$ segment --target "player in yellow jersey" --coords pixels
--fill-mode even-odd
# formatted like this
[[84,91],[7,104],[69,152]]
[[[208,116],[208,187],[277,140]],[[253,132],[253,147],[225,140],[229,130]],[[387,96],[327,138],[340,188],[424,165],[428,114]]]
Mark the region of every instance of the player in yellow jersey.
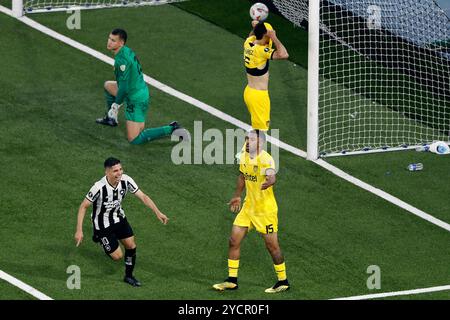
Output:
[[[240,244],[250,229],[255,228],[262,236],[273,261],[278,280],[274,286],[265,290],[266,293],[275,293],[285,291],[289,289],[284,259],[278,241],[278,209],[273,190],[276,179],[274,161],[270,154],[263,150],[265,139],[265,133],[259,130],[251,130],[246,137],[246,152],[241,154],[238,180],[235,193],[229,204],[232,212],[239,212],[234,221],[229,240],[228,263],[229,276],[224,282],[213,285],[213,288],[220,291],[238,289],[238,283],[237,279],[240,257]],[[246,196],[241,210],[241,194],[246,188]]]
[[[245,41],[244,46],[244,60],[247,74],[248,84],[244,91],[244,100],[251,117],[251,124],[253,129],[268,130],[270,125],[270,100],[268,91],[269,77],[269,60],[277,60],[288,59],[289,55],[286,49],[277,37],[275,31],[269,23],[254,21],[252,23],[253,29],[249,36]],[[275,50],[273,47],[275,44]]]

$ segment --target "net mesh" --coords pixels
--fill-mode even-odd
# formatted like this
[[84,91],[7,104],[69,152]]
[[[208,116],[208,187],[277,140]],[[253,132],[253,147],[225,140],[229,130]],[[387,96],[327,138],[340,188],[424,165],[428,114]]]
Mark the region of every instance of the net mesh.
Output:
[[37,12],[61,10],[74,9],[89,9],[102,8],[117,7],[130,6],[153,5],[158,5],[176,2],[186,1],[184,0],[115,0],[25,0],[24,3],[24,11],[27,13],[32,13]]
[[[383,150],[393,148],[419,145],[438,140],[450,141],[450,31],[449,18],[434,0],[320,0],[319,85],[319,152],[322,156],[332,154],[375,149]],[[308,0],[274,0],[275,5],[285,17],[298,26],[304,25],[304,20],[308,20]]]

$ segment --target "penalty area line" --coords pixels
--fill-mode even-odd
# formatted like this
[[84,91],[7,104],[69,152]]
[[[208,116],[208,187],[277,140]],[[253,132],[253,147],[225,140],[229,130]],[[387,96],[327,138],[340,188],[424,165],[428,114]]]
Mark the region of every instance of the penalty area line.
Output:
[[[337,176],[351,183],[356,186],[365,190],[435,225],[450,232],[450,224],[438,219],[386,192],[375,187],[352,176],[340,169],[321,159],[312,161]],[[146,75],[143,79],[150,85],[160,90],[208,113],[220,119],[248,131],[251,127],[247,124],[215,108],[192,97],[174,89]],[[59,33],[25,16],[16,19],[30,27],[70,46],[94,57],[110,65],[114,65],[114,60],[110,57]],[[343,298],[337,298],[350,300],[378,298],[406,294],[418,294],[418,293],[450,290],[450,286],[437,287],[396,292],[392,292]],[[306,158],[306,152],[298,148],[292,146],[268,135],[267,140],[278,147],[302,158]],[[14,279],[12,283],[21,283],[23,288],[28,288],[29,293],[33,292],[44,298],[52,299],[33,288],[1,271],[0,272],[0,278],[6,280],[5,276],[10,279]],[[12,10],[0,5],[0,12],[13,17]]]
[[29,294],[40,300],[53,300],[52,298],[32,287],[18,279],[8,274],[1,270],[0,271],[0,279],[2,279],[7,282],[15,286]]
[[[450,224],[438,219],[390,194],[352,176],[322,159],[313,160],[314,163],[331,172],[337,176],[403,209],[445,230],[450,231]],[[247,130],[252,129],[249,125],[217,109],[190,96],[172,88],[144,74],[145,82],[161,91],[179,99],[212,115],[237,127]],[[110,57],[59,33],[25,16],[16,19],[27,25],[51,37],[102,61],[110,65],[114,65],[114,60]],[[306,158],[306,152],[268,135],[267,140],[278,147],[302,158]],[[0,11],[8,15],[12,16],[12,11],[0,5]]]
[[[338,168],[321,159],[313,160],[313,162],[337,176],[399,207],[427,221],[450,232],[450,224],[444,222],[388,193],[358,179],[352,176]],[[144,74],[144,79],[146,83],[162,91],[212,115],[239,128],[246,130],[251,129],[251,126],[201,101],[168,86]],[[16,19],[27,25],[45,34],[74,48],[92,56],[110,65],[114,65],[114,59],[74,40],[58,33],[51,29],[25,16]],[[306,152],[279,140],[267,134],[267,140],[274,145],[295,155],[306,159]],[[12,16],[12,11],[0,5],[0,11]]]
[[[342,170],[321,159],[312,161],[337,176],[399,207],[445,230],[450,231],[450,224],[447,223],[413,206],[390,194],[350,175]],[[144,74],[145,82],[161,91],[179,99],[212,115],[237,127],[247,130],[252,129],[249,125],[217,109],[190,96],[172,88]],[[114,60],[110,57],[59,33],[25,16],[16,19],[27,25],[55,39],[73,47],[98,59],[110,65],[114,65]],[[306,152],[268,135],[267,140],[274,145],[302,158],[306,158]],[[12,11],[0,5],[0,11],[8,15],[12,16]]]
[[337,298],[329,299],[330,300],[360,300],[373,299],[389,297],[398,296],[413,295],[425,293],[444,291],[446,291],[450,290],[450,285],[443,285],[445,286],[440,286],[418,289],[407,290],[401,291],[389,292],[373,294],[365,295],[353,296],[341,298]]

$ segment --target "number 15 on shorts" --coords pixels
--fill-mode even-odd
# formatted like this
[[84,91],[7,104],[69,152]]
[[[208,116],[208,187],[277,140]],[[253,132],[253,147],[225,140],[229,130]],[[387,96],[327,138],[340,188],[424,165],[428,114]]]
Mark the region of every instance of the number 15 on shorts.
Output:
[[274,224],[268,224],[270,225],[266,225],[266,233],[269,234],[274,232],[273,225]]

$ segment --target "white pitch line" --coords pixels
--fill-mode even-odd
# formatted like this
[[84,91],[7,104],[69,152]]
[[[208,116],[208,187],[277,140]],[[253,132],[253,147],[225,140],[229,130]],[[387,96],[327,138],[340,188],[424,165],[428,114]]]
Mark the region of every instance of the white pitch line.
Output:
[[[328,163],[321,159],[312,161],[325,169],[353,184],[378,196],[395,205],[406,210],[415,215],[423,219],[450,232],[450,224],[436,218],[383,191],[368,184],[346,173],[340,169]],[[213,107],[174,89],[146,75],[143,77],[148,84],[162,91],[209,113],[214,116],[245,130],[251,129],[249,125]],[[71,46],[100,60],[110,65],[114,65],[114,60],[110,57],[80,43],[72,39],[60,34],[49,28],[44,26],[25,16],[17,19],[25,24],[53,38]],[[268,141],[275,145],[300,157],[306,158],[306,152],[283,142],[278,139],[268,136]],[[12,11],[0,5],[0,11],[12,17]]]
[[[372,186],[354,177],[321,159],[313,161],[313,162],[343,179],[386,200],[387,201],[423,219],[450,232],[450,224],[438,219],[390,194]],[[192,97],[170,87],[144,74],[144,80],[150,85],[162,91],[202,110],[214,116],[245,130],[252,128],[247,124],[215,108]],[[72,39],[60,34],[49,28],[38,23],[30,18],[24,16],[17,19],[25,24],[79,50],[92,56],[110,65],[114,65],[114,60],[110,57],[80,43]],[[282,149],[306,159],[306,152],[283,142],[278,139],[268,136],[268,141]],[[0,5],[0,11],[12,16],[12,11]]]
[[382,198],[389,202],[394,204],[399,207],[427,221],[448,231],[450,231],[450,224],[447,223],[415,207],[392,195],[380,189],[374,187],[367,183],[348,174],[342,170],[336,167],[321,159],[313,161],[317,164],[327,170],[330,171],[339,177],[349,182]]
[[53,299],[34,288],[25,283],[10,275],[0,270],[0,279],[2,279],[19,288],[24,291],[40,300],[53,300]]
[[[209,113],[214,116],[245,130],[251,129],[251,126],[219,110],[192,97],[170,87],[149,76],[144,74],[144,79],[146,83],[168,94],[177,98],[202,110]],[[16,19],[27,25],[49,36],[102,61],[112,66],[114,65],[114,59],[74,40],[59,33],[25,16]],[[268,136],[268,141],[300,157],[306,158],[306,153],[273,137]],[[8,15],[12,16],[12,11],[0,5],[0,11]]]
[[407,290],[403,291],[389,292],[374,294],[354,296],[342,298],[338,298],[330,299],[331,300],[361,300],[381,298],[396,296],[411,295],[426,293],[450,290],[450,285],[446,285],[444,286],[439,286],[420,289]]

